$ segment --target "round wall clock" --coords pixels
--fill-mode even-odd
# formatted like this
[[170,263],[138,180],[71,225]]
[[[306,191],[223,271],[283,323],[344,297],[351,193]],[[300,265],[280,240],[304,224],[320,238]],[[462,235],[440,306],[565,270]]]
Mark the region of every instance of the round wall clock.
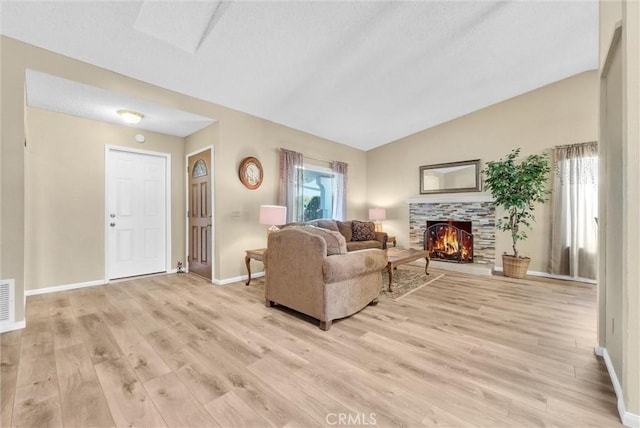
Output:
[[254,157],[246,157],[241,163],[239,169],[239,177],[241,182],[249,189],[257,189],[261,184],[263,180],[263,169],[261,163]]

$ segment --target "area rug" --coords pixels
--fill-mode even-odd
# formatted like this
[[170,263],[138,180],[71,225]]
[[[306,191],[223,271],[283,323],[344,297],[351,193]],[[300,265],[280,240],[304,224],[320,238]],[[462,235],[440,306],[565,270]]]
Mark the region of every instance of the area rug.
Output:
[[[381,270],[382,280],[382,286],[379,298],[398,301],[445,276],[445,274],[441,271],[429,269],[430,275],[425,275],[423,267],[408,265],[400,265],[394,272],[391,292],[388,291],[388,274],[386,270]],[[251,287],[263,289],[265,284],[265,277],[258,277],[251,280]]]
[[380,295],[381,298],[389,299],[394,301],[398,301],[405,297],[443,277],[446,274],[439,272],[430,272],[430,275],[425,275],[424,268],[407,265],[401,265],[393,272],[392,289],[391,293],[388,290],[388,274],[386,270],[382,271],[382,287]]

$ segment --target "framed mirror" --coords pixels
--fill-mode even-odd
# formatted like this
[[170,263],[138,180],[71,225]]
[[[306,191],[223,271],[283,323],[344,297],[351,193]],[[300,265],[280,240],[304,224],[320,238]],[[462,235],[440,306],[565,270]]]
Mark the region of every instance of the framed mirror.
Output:
[[420,194],[448,193],[459,192],[474,192],[481,191],[480,168],[480,159],[422,166],[419,167],[420,183]]

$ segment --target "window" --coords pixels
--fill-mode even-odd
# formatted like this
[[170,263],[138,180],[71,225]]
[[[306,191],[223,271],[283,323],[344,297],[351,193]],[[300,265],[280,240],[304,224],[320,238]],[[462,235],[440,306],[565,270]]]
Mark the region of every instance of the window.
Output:
[[555,174],[554,175],[551,234],[550,272],[573,277],[596,279],[598,239],[597,225],[598,207],[598,148],[595,142],[556,147],[553,149]]
[[322,218],[327,219],[344,220],[346,216],[346,197],[348,164],[340,161],[329,161],[330,168],[304,163],[303,154],[280,148],[280,166],[278,204],[287,207],[287,222],[295,222],[308,221]]
[[303,188],[302,192],[303,214],[303,221],[309,221],[319,219],[331,219],[333,215],[334,185],[334,173],[329,169],[314,165],[305,164],[303,168]]
[[195,178],[205,176],[208,174],[206,163],[202,159],[198,159],[194,165],[193,170],[192,177]]

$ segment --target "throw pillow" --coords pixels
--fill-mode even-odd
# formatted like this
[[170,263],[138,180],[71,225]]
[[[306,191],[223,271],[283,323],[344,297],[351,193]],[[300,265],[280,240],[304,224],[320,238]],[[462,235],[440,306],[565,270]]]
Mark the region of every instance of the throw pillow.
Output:
[[345,222],[340,221],[336,221],[337,226],[339,231],[344,237],[346,241],[347,242],[353,241],[352,240],[352,223],[351,221]]
[[312,234],[320,236],[325,240],[327,249],[327,256],[338,254],[347,254],[346,240],[340,233],[317,227],[309,225],[300,228],[300,229]]
[[317,226],[321,228],[337,232],[339,232],[338,225],[337,227],[336,221],[332,220],[323,219],[319,219],[318,221],[317,219]]
[[281,229],[292,227],[300,227],[308,225],[304,222],[292,222],[284,225],[280,226],[280,230]]
[[362,241],[375,240],[376,236],[375,231],[375,224],[372,222],[363,222],[355,220],[352,223],[352,228],[353,232],[352,241]]

